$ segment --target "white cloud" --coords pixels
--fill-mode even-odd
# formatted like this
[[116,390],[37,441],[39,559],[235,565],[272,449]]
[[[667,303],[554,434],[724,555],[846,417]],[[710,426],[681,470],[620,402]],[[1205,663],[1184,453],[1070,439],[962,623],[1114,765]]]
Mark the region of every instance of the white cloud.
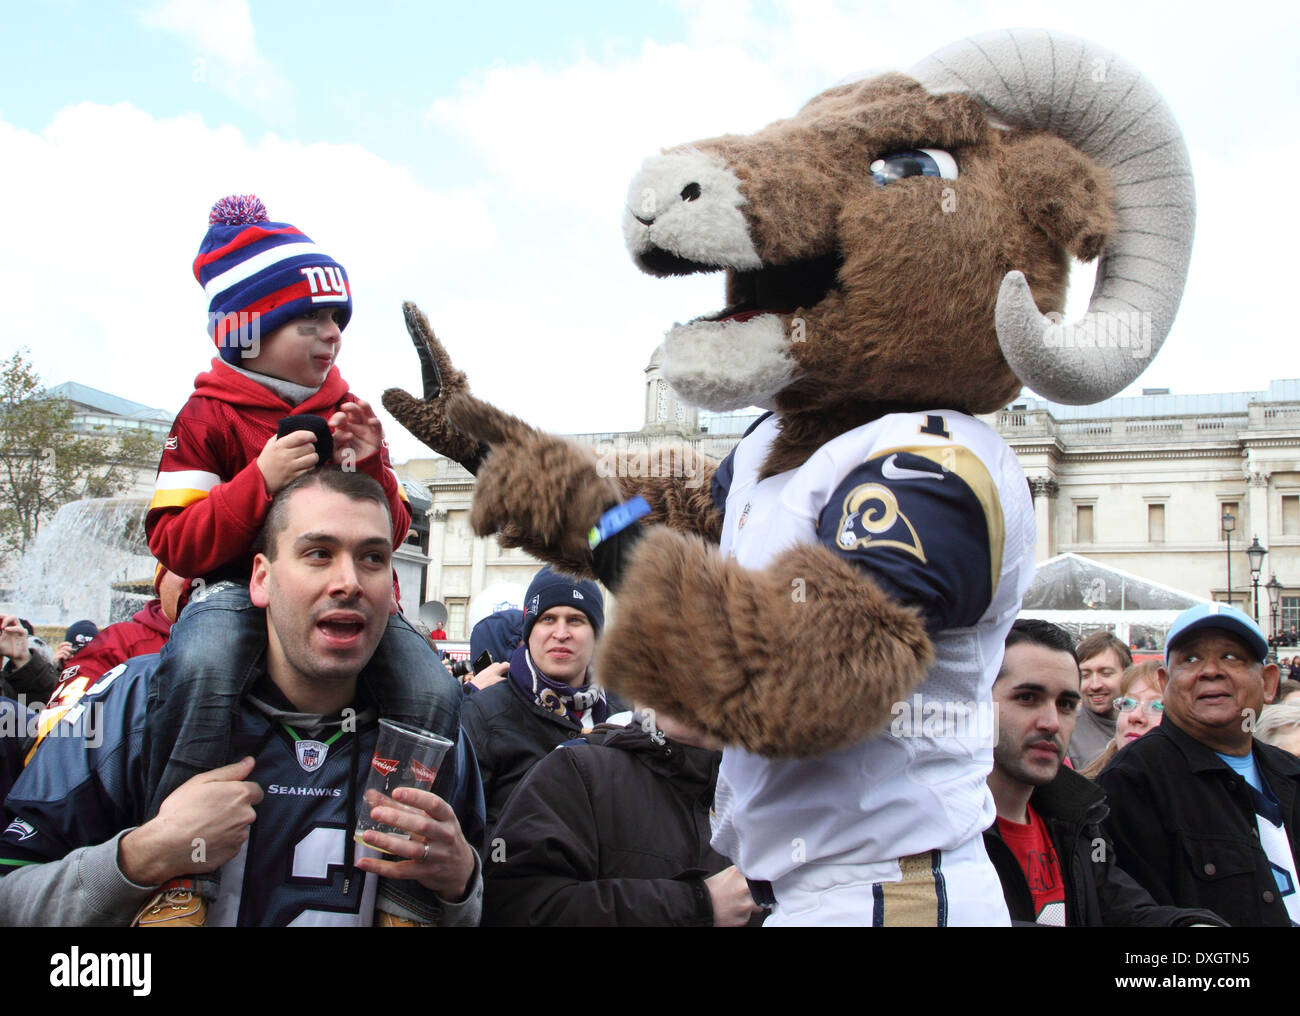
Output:
[[702,49],[682,44],[662,45],[648,40],[635,58],[608,64],[585,58],[553,72],[536,63],[494,66],[462,83],[458,95],[433,102],[427,117],[433,124],[463,139],[479,154],[488,170],[503,180],[515,200],[599,215],[622,204],[628,182],[641,161],[661,147],[729,131],[749,131],[795,111],[801,99],[788,82],[772,76],[738,46]]
[[192,46],[199,55],[193,62],[193,78],[196,84],[208,84],[247,108],[255,110],[273,121],[292,115],[294,92],[287,76],[259,51],[247,0],[166,0],[140,15],[144,25],[178,35]]

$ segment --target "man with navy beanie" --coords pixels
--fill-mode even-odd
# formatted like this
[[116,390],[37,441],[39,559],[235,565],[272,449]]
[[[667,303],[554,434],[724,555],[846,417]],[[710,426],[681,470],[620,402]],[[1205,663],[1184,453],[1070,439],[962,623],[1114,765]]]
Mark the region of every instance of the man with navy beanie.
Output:
[[1300,841],[1300,759],[1255,739],[1252,732],[1264,704],[1272,699],[1280,679],[1277,665],[1267,662],[1268,645],[1257,624],[1239,610],[1220,603],[1204,603],[1184,611],[1174,620],[1167,637],[1164,664],[1157,673],[1165,707],[1162,724],[1121,750],[1098,777],[1112,809],[1105,825],[1116,846],[1116,862],[1161,904],[1211,909],[1235,926],[1292,926],[1300,922],[1296,846]]
[[591,678],[590,665],[597,638],[604,623],[603,595],[596,583],[557,573],[545,566],[535,575],[526,592],[523,607],[523,643],[512,653],[507,679],[484,689],[466,699],[461,711],[462,726],[471,739],[478,759],[486,797],[488,826],[491,831],[511,792],[536,762],[560,744],[579,736],[607,718],[611,710],[605,691]]

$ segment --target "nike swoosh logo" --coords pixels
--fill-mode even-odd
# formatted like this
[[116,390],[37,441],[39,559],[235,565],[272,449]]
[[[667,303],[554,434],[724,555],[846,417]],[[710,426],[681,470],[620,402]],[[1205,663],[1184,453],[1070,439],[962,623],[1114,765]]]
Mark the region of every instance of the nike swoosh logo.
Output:
[[882,465],[881,470],[883,476],[888,479],[894,480],[918,478],[928,478],[942,481],[943,477],[942,473],[936,473],[924,470],[916,470],[895,465],[897,454],[888,457]]

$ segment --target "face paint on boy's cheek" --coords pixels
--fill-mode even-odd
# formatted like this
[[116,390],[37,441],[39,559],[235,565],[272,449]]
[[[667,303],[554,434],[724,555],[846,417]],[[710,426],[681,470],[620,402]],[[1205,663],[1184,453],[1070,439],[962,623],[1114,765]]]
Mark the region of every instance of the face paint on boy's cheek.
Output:
[[303,323],[298,324],[297,329],[298,334],[304,336],[317,336],[319,333],[319,328],[317,324],[313,322]]

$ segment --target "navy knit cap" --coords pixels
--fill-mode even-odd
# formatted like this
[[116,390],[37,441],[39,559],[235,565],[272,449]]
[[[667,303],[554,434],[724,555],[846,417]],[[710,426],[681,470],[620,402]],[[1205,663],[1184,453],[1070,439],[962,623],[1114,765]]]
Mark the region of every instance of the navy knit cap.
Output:
[[65,630],[64,641],[71,643],[76,652],[93,640],[99,633],[98,627],[89,618],[75,622]]
[[594,630],[599,633],[604,621],[602,593],[596,583],[590,580],[582,580],[555,572],[544,566],[534,577],[525,594],[524,605],[523,638],[527,640],[537,619],[548,610],[557,606],[568,606],[582,611],[590,620]]
[[470,661],[476,661],[485,649],[489,652],[494,662],[508,661],[522,640],[523,612],[517,609],[508,609],[486,616],[474,626],[470,638]]
[[256,355],[251,332],[255,321],[260,338],[321,306],[337,307],[340,331],[348,324],[352,311],[351,290],[344,267],[316,246],[309,237],[290,224],[270,221],[266,208],[255,195],[232,195],[217,202],[210,211],[209,228],[192,267],[209,300],[209,330],[224,361],[237,365],[242,355]]

